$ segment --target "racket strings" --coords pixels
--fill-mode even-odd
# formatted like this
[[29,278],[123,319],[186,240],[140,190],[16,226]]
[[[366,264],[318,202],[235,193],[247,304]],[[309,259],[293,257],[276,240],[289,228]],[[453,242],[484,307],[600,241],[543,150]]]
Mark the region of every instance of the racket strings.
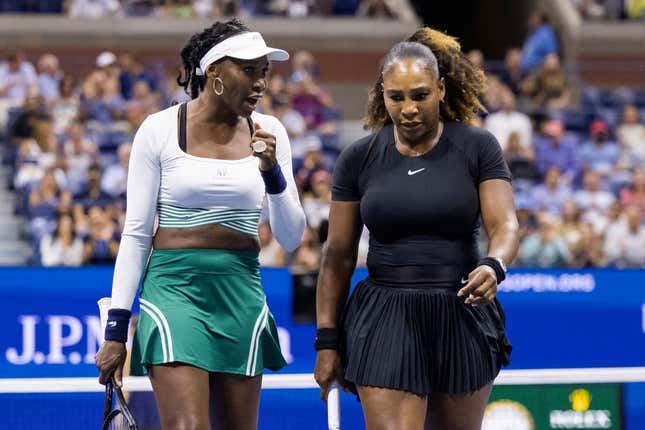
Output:
[[128,408],[127,403],[120,389],[116,385],[112,379],[106,386],[106,396],[104,412],[104,421],[102,430],[137,430],[137,427]]
[[107,428],[109,430],[130,430],[130,426],[125,417],[122,413],[118,413],[114,415],[113,415],[111,419]]

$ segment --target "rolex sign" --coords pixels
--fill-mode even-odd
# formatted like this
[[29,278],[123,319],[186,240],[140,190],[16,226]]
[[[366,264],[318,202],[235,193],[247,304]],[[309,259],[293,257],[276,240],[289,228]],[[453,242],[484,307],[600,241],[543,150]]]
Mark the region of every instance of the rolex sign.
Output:
[[586,384],[582,385],[537,385],[515,386],[495,386],[484,416],[483,430],[540,430],[563,429],[607,429],[618,430],[622,428],[620,409],[620,386],[616,384]]

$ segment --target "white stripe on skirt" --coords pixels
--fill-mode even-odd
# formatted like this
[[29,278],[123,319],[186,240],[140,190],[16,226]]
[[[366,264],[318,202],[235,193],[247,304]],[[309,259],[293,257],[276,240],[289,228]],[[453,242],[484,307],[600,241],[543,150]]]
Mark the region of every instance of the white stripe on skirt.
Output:
[[255,349],[252,366],[251,369],[251,375],[249,376],[255,376],[255,371],[257,362],[257,358],[259,349],[259,342],[262,334],[266,326],[269,312],[268,313],[268,308],[267,306],[267,310],[264,314],[264,318],[257,336],[256,337],[255,345]]
[[160,319],[165,330],[167,337],[168,344],[167,345],[169,362],[174,362],[174,355],[172,339],[171,333],[168,322],[164,315],[157,306],[150,302],[144,299],[140,298],[140,304],[148,307],[152,311],[156,313]]
[[260,327],[264,319],[266,313],[268,313],[268,307],[265,301],[261,311],[254,325],[250,344],[249,353],[247,360],[247,364],[246,375],[251,376],[252,369],[254,374],[254,369],[251,368],[254,356],[254,350],[257,353],[256,349],[257,339],[261,333]]
[[167,347],[164,330],[160,320],[158,318],[153,312],[153,311],[148,308],[142,303],[140,305],[141,312],[142,311],[149,315],[151,319],[155,322],[157,328],[160,335],[161,344],[163,356],[163,362],[166,363],[168,362]]

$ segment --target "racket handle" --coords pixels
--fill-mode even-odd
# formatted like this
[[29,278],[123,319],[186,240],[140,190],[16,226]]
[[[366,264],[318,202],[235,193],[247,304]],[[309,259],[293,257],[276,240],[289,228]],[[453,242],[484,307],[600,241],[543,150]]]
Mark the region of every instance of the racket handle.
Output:
[[334,382],[331,387],[328,393],[327,400],[327,408],[328,430],[340,430],[340,406],[339,389],[338,385]]

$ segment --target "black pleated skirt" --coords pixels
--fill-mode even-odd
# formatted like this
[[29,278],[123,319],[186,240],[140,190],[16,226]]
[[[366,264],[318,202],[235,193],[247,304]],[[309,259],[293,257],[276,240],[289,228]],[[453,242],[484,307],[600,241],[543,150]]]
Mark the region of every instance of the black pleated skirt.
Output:
[[416,286],[412,287],[390,286],[379,283],[368,277],[357,285],[344,311],[341,351],[346,380],[351,383],[354,393],[356,385],[378,387],[406,391],[424,397],[433,392],[452,394],[471,393],[494,381],[502,365],[508,365],[512,347],[505,334],[505,315],[498,300],[476,307],[465,304],[462,298],[456,296],[459,287]]

